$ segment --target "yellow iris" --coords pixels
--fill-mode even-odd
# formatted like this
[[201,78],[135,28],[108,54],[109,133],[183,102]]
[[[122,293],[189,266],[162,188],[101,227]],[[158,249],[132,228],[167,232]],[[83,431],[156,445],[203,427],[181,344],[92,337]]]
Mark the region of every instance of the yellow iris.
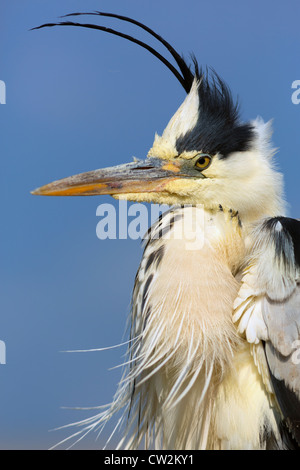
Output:
[[197,169],[203,170],[207,168],[210,164],[212,159],[210,155],[206,154],[201,154],[200,158],[197,160],[195,165]]

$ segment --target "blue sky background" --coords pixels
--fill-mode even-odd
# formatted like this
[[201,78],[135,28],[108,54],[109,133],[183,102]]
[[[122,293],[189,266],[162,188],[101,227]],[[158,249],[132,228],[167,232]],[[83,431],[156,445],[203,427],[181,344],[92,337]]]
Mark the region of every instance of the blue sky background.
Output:
[[[0,80],[4,80],[7,88],[7,103],[0,106],[1,198],[0,339],[6,342],[8,364],[0,366],[0,449],[48,449],[70,431],[48,432],[53,428],[89,416],[89,412],[62,409],[61,407],[96,406],[111,401],[121,374],[120,369],[108,370],[121,362],[125,347],[104,352],[67,354],[59,351],[105,347],[122,342],[134,278],[142,252],[139,240],[99,240],[96,236],[96,207],[102,202],[116,203],[112,198],[43,198],[30,195],[30,190],[53,180],[80,172],[130,161],[133,156],[144,157],[151,146],[155,132],[160,133],[185,97],[179,83],[159,61],[135,45],[101,32],[72,28],[62,28],[28,31],[33,27],[73,11],[104,10],[131,16],[153,28],[186,56],[193,51],[201,64],[213,66],[240,98],[243,119],[253,119],[259,114],[266,120],[274,119],[274,145],[280,149],[277,156],[278,166],[285,175],[286,191],[291,216],[300,217],[299,191],[300,145],[299,129],[300,107],[291,103],[292,81],[300,79],[299,54],[300,29],[299,22],[299,0],[281,2],[254,0],[248,1],[148,0],[0,0]],[[134,27],[111,19],[93,19],[99,23],[121,29],[149,42],[163,52],[162,48]],[[93,435],[78,447],[83,448],[101,447],[102,439],[95,444]]]

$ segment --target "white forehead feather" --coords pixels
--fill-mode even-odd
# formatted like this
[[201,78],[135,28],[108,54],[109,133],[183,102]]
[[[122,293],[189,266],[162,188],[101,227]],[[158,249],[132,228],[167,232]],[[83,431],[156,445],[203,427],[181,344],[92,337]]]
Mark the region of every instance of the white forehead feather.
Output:
[[199,83],[197,79],[194,79],[193,84],[189,93],[182,104],[177,111],[173,116],[169,122],[163,133],[162,137],[163,137],[171,141],[175,144],[176,139],[194,128],[198,120],[199,106],[199,98],[198,89]]
[[163,155],[165,154],[176,153],[176,140],[181,136],[193,129],[197,123],[199,112],[199,96],[198,92],[199,82],[195,77],[190,91],[184,101],[169,122],[162,135],[160,136],[156,135],[152,149],[149,151],[148,156],[157,156],[163,158],[168,155]]

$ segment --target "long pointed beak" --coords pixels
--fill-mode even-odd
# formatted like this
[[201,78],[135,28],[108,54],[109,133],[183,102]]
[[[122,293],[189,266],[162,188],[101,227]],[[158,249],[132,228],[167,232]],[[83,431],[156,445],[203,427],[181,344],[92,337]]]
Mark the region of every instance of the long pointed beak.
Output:
[[164,187],[173,180],[180,178],[190,178],[195,175],[189,174],[188,170],[184,168],[181,162],[163,160],[158,158],[150,157],[143,161],[139,160],[134,162],[83,173],[52,182],[31,192],[35,195],[56,196],[80,196],[103,195],[111,195],[127,193],[164,192]]

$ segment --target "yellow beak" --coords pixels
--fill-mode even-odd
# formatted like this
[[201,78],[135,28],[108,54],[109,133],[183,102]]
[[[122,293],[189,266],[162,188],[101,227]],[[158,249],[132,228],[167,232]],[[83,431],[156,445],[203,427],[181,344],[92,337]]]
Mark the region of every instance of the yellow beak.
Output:
[[142,160],[113,167],[83,173],[52,182],[31,192],[35,195],[54,196],[80,196],[103,195],[110,195],[126,193],[162,192],[167,184],[171,181],[181,178],[188,178],[195,177],[182,161],[171,161],[163,160],[158,158],[150,157],[143,161]]

